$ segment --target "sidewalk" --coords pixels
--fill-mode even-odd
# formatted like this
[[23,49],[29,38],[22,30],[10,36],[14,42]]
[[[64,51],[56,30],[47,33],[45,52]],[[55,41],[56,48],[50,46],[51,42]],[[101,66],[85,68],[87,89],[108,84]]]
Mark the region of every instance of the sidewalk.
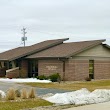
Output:
[[110,110],[110,102],[106,102],[104,103],[94,104],[82,106],[76,107],[65,109],[62,110]]

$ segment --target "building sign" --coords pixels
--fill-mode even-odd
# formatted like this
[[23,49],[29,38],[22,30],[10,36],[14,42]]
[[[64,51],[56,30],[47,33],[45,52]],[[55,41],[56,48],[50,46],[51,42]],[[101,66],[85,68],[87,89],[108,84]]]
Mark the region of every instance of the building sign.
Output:
[[47,66],[45,67],[49,70],[56,70],[57,68],[57,66]]

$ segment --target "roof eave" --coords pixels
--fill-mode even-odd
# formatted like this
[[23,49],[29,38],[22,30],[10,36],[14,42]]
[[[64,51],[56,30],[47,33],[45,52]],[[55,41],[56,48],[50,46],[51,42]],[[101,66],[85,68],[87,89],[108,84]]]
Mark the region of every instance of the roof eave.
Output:
[[103,46],[108,47],[106,48],[110,49],[110,45],[106,44],[103,44]]
[[0,61],[10,61],[7,59],[0,59]]
[[36,57],[32,58],[24,58],[27,59],[58,59],[67,58],[65,57]]

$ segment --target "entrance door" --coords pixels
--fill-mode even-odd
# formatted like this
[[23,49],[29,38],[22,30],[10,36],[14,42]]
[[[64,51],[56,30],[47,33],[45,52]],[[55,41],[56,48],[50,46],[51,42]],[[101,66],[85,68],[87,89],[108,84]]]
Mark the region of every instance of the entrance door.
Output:
[[36,60],[30,60],[28,63],[28,77],[33,77],[38,76],[38,61]]

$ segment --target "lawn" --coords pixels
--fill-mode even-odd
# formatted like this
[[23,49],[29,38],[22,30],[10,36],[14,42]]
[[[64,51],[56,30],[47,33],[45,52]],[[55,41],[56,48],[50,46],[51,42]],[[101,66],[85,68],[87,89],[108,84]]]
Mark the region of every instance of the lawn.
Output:
[[[96,89],[110,89],[110,80],[99,80],[95,81],[88,81],[90,82],[82,81],[78,82],[80,81],[69,82],[68,80],[68,82],[54,83],[34,83],[36,82],[32,83],[22,83],[28,85],[35,87],[46,88],[54,88],[58,89],[71,90],[77,90],[82,88],[86,88],[91,91],[95,90]],[[35,99],[31,99],[12,101],[0,101],[0,110],[17,110],[27,108],[32,108],[40,106],[44,106],[53,105],[53,104],[44,100],[37,98]]]
[[0,110],[18,110],[26,108],[32,108],[40,106],[45,106],[52,105],[52,103],[46,101],[41,99],[26,99],[28,100],[20,101],[10,101],[2,102],[1,100],[0,105]]
[[43,83],[24,83],[27,85],[33,86],[33,87],[48,88],[54,88],[58,89],[71,90],[77,90],[82,88],[86,88],[91,91],[95,90],[96,89],[110,89],[110,80],[98,80],[96,81],[90,81],[86,82],[88,81],[73,82],[61,82],[60,84],[58,83],[47,83],[49,84]]

